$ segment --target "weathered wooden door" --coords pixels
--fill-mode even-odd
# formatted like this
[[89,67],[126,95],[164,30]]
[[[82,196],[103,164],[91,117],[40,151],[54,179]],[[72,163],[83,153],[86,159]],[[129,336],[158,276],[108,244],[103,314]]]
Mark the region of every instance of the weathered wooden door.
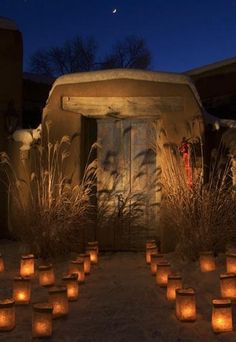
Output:
[[142,248],[147,236],[158,236],[158,205],[157,197],[158,168],[156,156],[151,147],[152,143],[152,139],[155,139],[155,129],[152,121],[148,120],[129,119],[99,119],[97,122],[97,131],[98,143],[102,146],[98,150],[98,169],[97,188],[99,227],[99,241],[107,248],[127,249]]

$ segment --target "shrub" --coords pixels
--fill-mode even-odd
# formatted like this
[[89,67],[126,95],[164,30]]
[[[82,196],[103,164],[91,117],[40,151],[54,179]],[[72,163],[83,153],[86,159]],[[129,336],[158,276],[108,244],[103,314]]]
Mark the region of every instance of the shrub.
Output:
[[[72,184],[72,175],[69,179],[65,174],[66,163],[70,154],[71,143],[72,141],[68,136],[64,136],[61,140],[51,144],[49,138],[50,124],[46,122],[47,136],[47,144],[42,144],[36,145],[30,150],[31,158],[31,165],[28,179],[19,179],[14,169],[12,162],[6,153],[1,153],[0,158],[1,168],[5,175],[5,182],[8,187],[10,211],[14,208],[14,216],[12,218],[12,234],[29,246],[31,252],[42,257],[54,256],[66,253],[79,247],[82,243],[83,231],[89,219],[89,212],[91,208],[91,204],[90,200],[96,174],[96,160],[86,165],[85,171],[80,184]],[[25,167],[24,160],[22,160],[22,167]]]
[[232,197],[232,186],[230,168],[230,158],[226,157],[225,153],[220,147],[215,156],[215,159],[210,166],[209,171],[208,180],[204,180],[203,154],[202,157],[202,164],[200,168],[193,170],[193,183],[192,187],[188,186],[184,169],[183,164],[178,152],[176,153],[171,146],[167,146],[161,150],[162,169],[163,199],[162,203],[163,217],[163,224],[172,226],[176,233],[177,242],[176,251],[184,258],[189,258],[195,260],[198,256],[200,251],[205,250],[212,250],[216,253],[224,250],[227,244],[235,240],[236,204]]

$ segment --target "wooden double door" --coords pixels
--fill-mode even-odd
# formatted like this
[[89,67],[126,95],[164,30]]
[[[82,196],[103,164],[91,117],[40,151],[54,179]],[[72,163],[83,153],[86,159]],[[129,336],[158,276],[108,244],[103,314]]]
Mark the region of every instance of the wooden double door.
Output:
[[156,154],[153,149],[156,139],[156,133],[155,122],[151,120],[127,119],[109,119],[97,119],[97,140],[100,146],[97,152],[98,165],[97,188],[98,224],[98,239],[104,248],[119,249],[139,249],[143,247],[147,237],[158,236],[159,199],[160,198],[159,175],[159,168]]

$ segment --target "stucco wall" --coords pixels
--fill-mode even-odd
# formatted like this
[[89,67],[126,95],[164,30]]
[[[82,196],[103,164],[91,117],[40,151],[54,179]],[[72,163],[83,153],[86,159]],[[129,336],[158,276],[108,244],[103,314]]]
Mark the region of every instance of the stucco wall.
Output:
[[[7,124],[7,118],[12,115],[14,120],[12,121],[20,123],[21,119],[22,97],[22,37],[20,32],[14,29],[6,29],[0,28],[0,79],[1,83],[0,92],[0,151],[8,151],[8,137],[11,133],[7,131],[6,122]],[[7,232],[7,198],[4,187],[0,183],[0,194],[1,198],[0,205],[0,228],[1,226],[0,236],[5,236]],[[14,130],[17,127],[13,127]]]

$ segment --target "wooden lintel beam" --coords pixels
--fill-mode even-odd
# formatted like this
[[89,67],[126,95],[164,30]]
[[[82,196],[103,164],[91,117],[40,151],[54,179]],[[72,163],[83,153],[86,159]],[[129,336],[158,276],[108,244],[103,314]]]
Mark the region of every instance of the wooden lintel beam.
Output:
[[184,99],[181,97],[72,97],[64,96],[62,99],[62,109],[73,112],[92,117],[114,117],[121,118],[137,116],[140,117],[161,116],[162,113],[169,112],[180,112],[184,111]]

